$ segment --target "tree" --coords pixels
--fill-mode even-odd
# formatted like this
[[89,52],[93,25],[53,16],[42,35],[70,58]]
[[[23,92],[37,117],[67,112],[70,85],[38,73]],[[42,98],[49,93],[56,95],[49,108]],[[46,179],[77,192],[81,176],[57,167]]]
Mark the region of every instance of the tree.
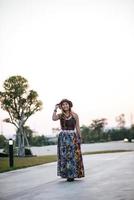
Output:
[[[25,126],[24,125],[23,130],[25,133],[26,138],[25,139],[26,144],[28,147],[32,144],[32,140],[34,131],[30,129],[30,127],[29,126]],[[16,142],[18,145],[18,137],[16,134]]]
[[0,135],[0,148],[4,148],[7,142],[7,140],[5,136],[1,134]]
[[38,135],[40,136],[34,136],[32,139],[32,145],[35,146],[42,146],[52,144],[54,143],[50,142],[49,142],[47,137],[43,135]]
[[92,137],[90,128],[87,126],[84,125],[79,128],[81,129],[82,141],[84,143],[88,143],[92,141]]
[[125,126],[125,114],[120,114],[120,115],[116,117],[116,122],[118,123],[117,126],[121,129],[123,129]]
[[131,126],[129,130],[128,139],[129,142],[132,142],[132,139],[134,139],[134,124],[131,124]]
[[34,131],[29,128],[31,127],[27,126],[24,126],[24,130],[26,137],[28,140],[26,142],[27,146],[31,145]]
[[93,131],[96,135],[96,138],[97,136],[100,141],[101,136],[101,132],[102,132],[104,128],[107,123],[105,118],[101,118],[103,119],[98,119],[92,120],[92,122],[90,126]]
[[5,80],[3,87],[4,87],[4,92],[0,92],[0,96],[1,108],[6,111],[8,112],[9,116],[10,117],[4,120],[5,122],[13,124],[16,128],[17,129],[16,131],[18,138],[18,155],[21,156],[25,156],[25,143],[24,141],[28,139],[24,130],[24,126],[29,117],[42,108],[42,103],[39,99],[38,101],[38,95],[36,91],[32,90],[29,90],[28,92],[28,82],[24,77],[20,76],[12,76]]

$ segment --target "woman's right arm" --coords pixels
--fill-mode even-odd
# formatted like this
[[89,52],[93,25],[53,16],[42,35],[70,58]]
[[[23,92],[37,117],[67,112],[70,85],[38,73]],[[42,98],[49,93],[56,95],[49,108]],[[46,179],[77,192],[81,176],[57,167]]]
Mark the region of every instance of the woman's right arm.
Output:
[[60,114],[57,114],[57,110],[59,106],[57,105],[56,104],[54,111],[53,110],[52,120],[55,121],[59,119],[60,118]]

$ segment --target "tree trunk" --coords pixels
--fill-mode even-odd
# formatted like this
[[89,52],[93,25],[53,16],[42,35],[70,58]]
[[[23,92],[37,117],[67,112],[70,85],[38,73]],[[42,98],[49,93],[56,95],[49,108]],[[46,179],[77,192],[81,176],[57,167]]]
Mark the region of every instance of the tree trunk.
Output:
[[30,147],[28,139],[26,134],[25,131],[23,131],[24,137],[25,138],[27,147]]
[[18,134],[18,156],[21,157],[25,157],[25,148],[24,139],[23,128],[21,127],[20,126],[17,132]]

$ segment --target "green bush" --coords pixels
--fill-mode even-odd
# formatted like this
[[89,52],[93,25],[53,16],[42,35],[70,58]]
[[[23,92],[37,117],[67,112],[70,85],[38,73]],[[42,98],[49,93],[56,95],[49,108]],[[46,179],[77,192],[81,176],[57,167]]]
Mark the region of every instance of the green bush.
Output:
[[33,155],[31,149],[27,148],[25,148],[25,156],[32,156]]

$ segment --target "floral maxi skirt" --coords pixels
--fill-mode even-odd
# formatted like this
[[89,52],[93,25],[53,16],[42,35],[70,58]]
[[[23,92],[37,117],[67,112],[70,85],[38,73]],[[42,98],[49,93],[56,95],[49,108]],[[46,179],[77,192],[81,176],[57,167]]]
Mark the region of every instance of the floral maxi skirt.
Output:
[[80,138],[74,130],[64,130],[59,133],[58,140],[57,152],[58,158],[57,175],[62,177],[63,178],[79,178],[84,177],[84,169],[82,156],[80,142]]

